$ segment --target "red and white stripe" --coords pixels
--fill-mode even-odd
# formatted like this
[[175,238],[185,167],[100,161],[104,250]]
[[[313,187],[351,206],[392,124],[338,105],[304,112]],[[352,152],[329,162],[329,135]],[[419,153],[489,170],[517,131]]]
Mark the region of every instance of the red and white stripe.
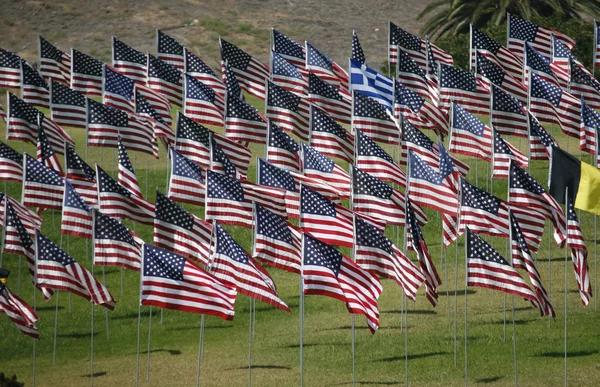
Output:
[[287,226],[292,237],[293,244],[289,244],[279,239],[273,238],[257,232],[255,226],[254,231],[254,247],[253,258],[258,259],[266,265],[290,272],[300,274],[302,262],[301,257],[301,237],[302,231],[297,227],[287,222]]
[[538,120],[549,123],[559,125],[564,133],[572,137],[580,138],[580,119],[581,101],[571,94],[564,91],[558,107],[554,107],[550,102],[545,99],[530,97],[530,104],[529,109],[532,114],[536,116]]
[[22,183],[23,175],[23,167],[21,162],[21,164],[9,158],[0,158],[0,181],[9,181],[13,182]]
[[172,125],[171,109],[171,105],[168,98],[165,97],[156,92],[151,88],[147,86],[136,84],[135,89],[149,102],[152,107],[163,119],[168,126]]
[[301,100],[298,106],[298,112],[283,108],[274,106],[269,106],[267,103],[266,110],[266,117],[279,126],[286,132],[296,135],[302,142],[309,142],[309,136],[310,104],[304,99]]
[[397,124],[391,118],[387,120],[382,120],[374,118],[357,116],[353,115],[351,123],[352,131],[359,130],[372,139],[373,141],[397,145],[399,144],[400,130]]
[[407,179],[406,174],[402,168],[398,164],[394,162],[393,163],[381,158],[374,156],[368,156],[356,155],[356,166],[365,172],[383,181],[390,182],[397,185],[401,188],[406,188],[406,181]]
[[492,177],[494,178],[505,179],[509,178],[510,163],[513,161],[519,164],[523,168],[527,168],[529,164],[527,156],[524,154],[517,148],[507,141],[503,140],[512,154],[498,153],[494,152],[493,155],[492,166],[493,164]]
[[330,132],[320,131],[314,130],[314,126],[310,133],[310,137],[309,146],[310,146],[324,155],[331,158],[337,158],[345,161],[352,164],[354,160],[354,136],[346,131],[346,139],[343,139]]
[[86,210],[71,206],[65,204],[62,209],[61,226],[61,233],[64,234],[76,236],[89,239],[92,239],[93,235],[93,223],[92,214]]
[[490,162],[492,161],[492,133],[490,128],[486,125],[482,136],[478,136],[468,130],[464,130],[456,128],[452,128],[450,135],[449,146],[448,150],[453,153],[460,154],[467,156],[474,157]]
[[39,319],[39,318],[35,311],[24,301],[13,293],[6,287],[4,289],[0,294],[0,313],[6,314],[22,333],[35,339],[39,339],[39,334],[38,329],[35,324]]
[[[256,111],[260,119],[261,120],[255,120],[233,117],[228,116],[227,111],[225,112],[225,136],[231,140],[243,143],[248,142],[263,144],[266,142],[267,128],[267,120],[260,112]],[[229,107],[230,100],[236,111],[243,108],[244,104],[253,109],[247,102],[234,98],[228,98],[226,111]]]
[[162,221],[157,218],[154,221],[154,245],[167,249],[203,265],[207,267],[210,265],[210,246],[212,231],[212,224],[201,219],[192,214],[188,214],[193,218],[193,226],[191,230],[168,222]]
[[[533,41],[528,43],[534,48],[547,58],[551,60],[552,54],[552,45],[551,36],[553,35],[563,43],[570,50],[574,47],[575,41],[568,36],[555,30],[537,25],[537,32]],[[509,37],[507,39],[507,48],[520,59],[523,60],[524,54],[525,41]],[[508,21],[507,28],[510,29],[510,21],[512,15],[508,15]]]
[[[87,117],[87,110],[86,106],[82,106],[59,104],[53,102],[52,96],[50,99],[50,111],[52,120],[60,125],[76,128],[81,128],[85,129]],[[66,86],[58,84],[53,81],[49,85],[50,91],[51,97],[56,87],[65,88]],[[74,90],[70,92],[76,93]]]
[[439,106],[443,109],[450,109],[451,101],[459,101],[461,106],[466,110],[473,114],[485,115],[489,115],[489,93],[479,79],[476,79],[477,84],[476,89],[474,92],[459,89],[455,89],[443,87],[440,86],[439,92],[440,94],[440,101]]

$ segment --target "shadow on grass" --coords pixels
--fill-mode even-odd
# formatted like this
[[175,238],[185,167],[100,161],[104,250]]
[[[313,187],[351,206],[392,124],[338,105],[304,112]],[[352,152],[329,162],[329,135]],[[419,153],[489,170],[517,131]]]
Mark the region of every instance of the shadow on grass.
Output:
[[[567,355],[569,357],[582,357],[594,355],[599,354],[600,352],[596,351],[579,351],[569,352],[568,350]],[[564,358],[564,352],[546,352],[536,356],[541,357],[560,358]]]
[[[252,365],[251,369],[257,369],[276,370],[291,370],[291,367],[274,365]],[[222,371],[228,371],[243,370],[248,369],[248,366],[244,366],[240,367],[225,369]]]
[[484,378],[480,379],[476,379],[476,383],[481,383],[485,384],[489,383],[493,383],[502,379],[504,377],[502,376],[494,376],[496,377]]
[[[556,258],[552,258],[548,261],[553,262],[564,262],[565,260],[565,258],[563,257],[560,257]],[[547,264],[548,259],[543,259],[545,260],[537,260],[542,262],[546,261]],[[571,258],[570,257],[566,260],[569,262],[571,262]]]
[[[39,312],[51,311],[55,311],[56,310],[56,306],[54,305],[48,305],[46,306],[36,307],[36,311]],[[59,305],[58,310],[63,310],[66,308],[64,307]]]
[[[447,355],[451,352],[428,352],[430,353],[414,354],[409,354],[408,357],[409,360],[413,360],[435,356]],[[405,360],[405,356],[403,354],[402,356],[398,356],[380,359],[379,360],[375,360],[372,362],[388,362],[403,361]]]
[[80,377],[85,378],[89,378],[93,376],[94,377],[106,376],[107,374],[107,372],[105,371],[99,371],[101,372],[97,372],[92,375],[86,374],[88,375],[83,375]]
[[[457,290],[458,296],[464,296],[466,290],[462,289]],[[476,293],[478,292],[476,290],[468,289],[467,290],[467,295],[477,294]],[[441,291],[441,289],[438,293],[439,296],[446,296],[446,294],[445,290]],[[448,295],[450,297],[454,297],[454,290],[452,289],[450,289]]]
[[[353,326],[349,325],[344,325],[344,326],[329,328],[320,329],[317,331],[321,331],[323,332],[327,331],[344,330],[351,330]],[[358,330],[369,330],[369,326],[359,325],[355,325],[355,329]],[[379,327],[378,330],[397,329],[397,327]],[[409,328],[410,330],[410,325]]]
[[[118,320],[137,319],[138,317],[138,313],[136,312],[134,313],[130,313],[122,315],[113,316],[111,315],[110,319],[113,320]],[[142,312],[141,315],[142,318],[145,318],[149,316],[149,312],[147,310],[146,312]]]
[[[349,346],[352,344],[348,343],[334,343],[336,344],[328,343],[304,343],[303,346],[305,348],[321,346]],[[280,347],[280,348],[295,349],[299,348],[301,346],[298,344],[291,344],[289,345]]]
[[[536,320],[528,320],[516,319],[514,322],[515,325],[526,325]],[[490,324],[498,325],[502,325],[504,324],[504,320],[496,320],[498,321],[494,321],[487,323]],[[508,316],[506,322],[507,325],[511,325],[513,323],[511,319]]]
[[[435,315],[439,314],[436,311],[432,310],[413,310],[409,309],[408,312],[409,316],[410,314],[419,315]],[[381,313],[398,314],[404,312],[398,309],[392,309],[394,310],[381,311]]]
[[[396,382],[375,381],[356,381],[356,385],[400,385],[404,383]],[[352,385],[352,382],[346,382],[342,383],[332,384],[332,386]]]
[[[91,332],[85,332],[81,333],[77,333],[61,334],[57,334],[57,337],[62,338],[67,338],[78,339],[89,338],[91,334],[89,333]],[[101,333],[99,332],[94,332],[94,337]]]
[[[160,349],[154,349],[149,351],[152,353],[165,352],[171,354],[169,355],[177,356],[182,354],[183,353],[179,350]],[[148,353],[147,349],[146,351],[140,351],[140,354],[146,354]]]
[[[175,327],[171,328],[167,328],[166,330],[171,331],[181,331],[194,330],[198,330],[200,329],[199,325],[193,325],[195,326]],[[205,330],[222,329],[226,329],[233,328],[233,326],[232,325],[226,326],[209,326],[205,325]]]

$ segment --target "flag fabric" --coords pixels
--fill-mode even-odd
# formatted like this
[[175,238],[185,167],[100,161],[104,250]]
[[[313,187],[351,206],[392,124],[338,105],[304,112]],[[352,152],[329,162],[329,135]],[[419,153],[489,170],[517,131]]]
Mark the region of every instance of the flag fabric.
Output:
[[364,269],[376,274],[380,277],[393,279],[402,289],[405,295],[415,302],[418,289],[425,280],[425,278],[416,265],[396,246],[382,233],[367,222],[355,216],[355,228],[356,236],[354,256],[357,265]]
[[507,32],[508,30],[507,45],[508,49],[522,60],[524,53],[524,45],[528,42],[546,58],[551,58],[552,54],[552,47],[551,36],[553,35],[564,43],[571,50],[575,44],[575,41],[566,35],[554,30],[545,27],[539,26],[532,22],[521,19],[513,15],[507,14]]
[[127,149],[124,145],[119,135],[118,142],[118,184],[125,188],[135,195],[141,198],[143,197],[134,168],[127,153]]
[[[527,106],[528,90],[526,84],[521,81],[522,77],[516,78],[514,77],[503,69],[500,65],[491,60],[478,50],[476,56],[476,76],[483,86],[489,91],[494,85],[511,94],[508,94],[518,100],[522,105]],[[537,64],[539,62],[544,64],[543,59],[537,57],[533,58],[529,57],[529,61]]]
[[444,64],[440,64],[439,79],[439,87],[440,99],[439,106],[444,109],[449,109],[453,100],[460,101],[461,105],[466,110],[473,114],[489,115],[489,93],[486,89],[481,81],[473,74]]
[[37,327],[35,324],[39,319],[39,318],[35,311],[24,301],[12,292],[4,285],[0,283],[0,313],[5,313],[22,333],[35,339],[39,339],[39,332]]
[[555,141],[542,126],[535,116],[529,112],[527,112],[530,152],[529,156],[531,160],[550,160],[551,147],[559,145]]
[[392,157],[388,154],[374,141],[370,137],[358,130],[355,130],[355,155],[356,153],[355,165],[365,172],[381,180],[395,184],[402,188],[406,188],[406,174],[402,168],[394,161]]
[[437,83],[437,75],[438,67],[436,57],[432,49],[432,44],[428,36],[426,36],[426,74],[427,78]]
[[[422,39],[415,35],[411,34],[395,25],[395,24],[389,21],[388,50],[388,59],[390,66],[396,66],[397,64],[398,52],[401,50],[405,52],[420,66],[424,68],[426,65],[426,52],[425,48],[426,42]],[[441,63],[452,65],[453,61],[452,57],[447,53],[438,47],[432,44],[431,49]]]
[[406,87],[407,87],[421,98],[431,99],[433,103],[437,105],[439,99],[437,86],[430,83],[423,68],[418,65],[409,54],[402,50],[398,51],[398,62],[396,68],[396,82],[401,82]]
[[184,49],[183,45],[173,38],[167,35],[158,29],[156,32],[156,58],[174,67],[180,71],[184,72]]
[[452,102],[451,109],[451,128],[449,148],[451,152],[481,159],[490,162],[492,158],[492,133],[491,129],[476,117],[460,105]]
[[524,298],[537,305],[537,297],[513,267],[495,250],[486,242],[467,227],[466,246],[467,274],[467,286],[481,287],[496,290]]
[[349,62],[350,72],[350,90],[357,91],[377,101],[391,111],[392,111],[394,99],[394,83],[393,79],[382,74],[368,67],[364,64],[351,58]]
[[69,182],[90,207],[97,207],[97,191],[96,174],[95,170],[88,165],[75,151],[74,147],[67,145],[65,147],[65,164],[67,172],[66,176]]
[[329,114],[336,120],[342,123],[350,124],[352,111],[352,99],[350,94],[337,89],[333,86],[312,72],[309,72],[308,77],[308,100],[316,106],[322,109]]
[[175,67],[149,54],[148,53],[147,76],[147,84],[149,88],[165,98],[171,103],[177,106],[181,107],[183,102],[182,93],[182,73]]
[[70,86],[72,90],[76,91],[88,96],[102,96],[103,71],[105,64],[101,61],[77,50],[73,49],[71,51],[71,82]]
[[130,270],[139,271],[141,266],[142,252],[135,239],[132,232],[117,220],[108,216],[97,210],[93,210],[93,264],[100,266],[119,266]]
[[6,226],[5,219],[5,208],[11,207],[14,211],[13,213],[18,217],[23,226],[33,239],[35,235],[35,230],[41,228],[42,222],[42,217],[35,212],[26,207],[18,201],[7,195],[0,193],[0,225]]
[[52,289],[71,292],[97,305],[103,306],[113,311],[116,302],[106,287],[99,282],[91,273],[56,245],[38,231],[36,233],[36,276],[37,284],[45,286]]
[[375,141],[391,144],[399,144],[400,130],[392,114],[385,107],[375,100],[357,91],[353,91],[353,110],[351,127],[353,132],[359,130],[370,137]]
[[93,235],[92,228],[93,230],[92,209],[86,202],[77,192],[67,179],[65,182],[63,204],[61,222],[61,233],[63,234],[72,235],[88,239],[92,239]]
[[144,96],[136,88],[135,93],[135,98],[134,102],[135,106],[135,114],[142,117],[149,119],[154,129],[154,135],[159,138],[170,147],[173,147],[175,143],[175,135],[170,126]]
[[246,176],[239,173],[233,164],[225,154],[217,142],[211,137],[211,170],[244,180]]
[[173,149],[170,149],[171,171],[167,196],[173,201],[197,205],[203,207],[205,203],[205,187],[204,180],[202,176],[202,168],[197,164],[180,153]]
[[205,266],[210,267],[210,255],[212,225],[190,213],[167,197],[157,191],[156,196],[156,217],[154,221],[154,244],[158,247],[167,249]]
[[171,111],[171,104],[169,101],[168,97],[164,96],[150,87],[138,84],[137,83],[136,88],[136,94],[140,94],[170,127],[172,122]]
[[98,206],[100,211],[109,216],[119,219],[129,219],[135,222],[148,225],[153,225],[155,214],[154,204],[147,201],[128,190],[122,186],[109,175],[100,167],[96,165],[97,184],[98,194]]
[[238,98],[245,101],[245,97],[242,90],[237,78],[230,65],[226,62],[222,64],[222,74],[226,91],[226,97],[231,98]]
[[522,49],[517,56],[507,48],[488,36],[480,30],[470,25],[470,52],[471,58],[470,62],[472,71],[475,69],[477,61],[476,54],[481,54],[500,67],[509,74],[516,79],[522,79],[523,69],[523,60]]
[[449,131],[449,118],[447,112],[443,111],[427,100],[421,97],[404,85],[398,80],[395,81],[395,91],[394,114],[396,119],[400,119],[400,114],[416,127],[422,130],[433,130],[442,136],[447,136]]
[[562,90],[557,86],[544,80],[535,74],[531,74],[529,90],[530,94],[530,100],[529,109],[539,120],[559,125],[564,133],[573,137],[579,138],[580,134],[579,130],[581,105],[580,100],[571,94]]
[[309,145],[313,148],[326,156],[340,159],[352,164],[354,160],[354,136],[347,131],[343,126],[339,124],[329,115],[321,109],[311,106],[310,111],[310,125],[309,129],[310,137]]
[[264,144],[266,140],[267,124],[267,120],[260,111],[247,102],[235,97],[228,96],[226,99],[225,116],[225,133],[226,137],[232,140],[244,143],[249,142]]
[[[414,204],[424,207],[430,208],[441,213],[453,216],[457,214],[458,202],[458,191],[455,180],[451,175],[453,169],[441,168],[439,173],[435,171],[433,167],[429,165],[413,151],[409,149],[409,173],[408,194]],[[444,157],[444,162],[448,162]]]
[[135,81],[134,80],[113,70],[107,65],[104,70],[103,89],[103,103],[108,106],[110,106],[129,113],[135,113],[134,90]]
[[349,75],[344,69],[326,55],[318,50],[308,42],[305,42],[306,62],[306,69],[312,72],[323,80],[327,82],[338,89],[348,90],[349,86]]
[[278,126],[269,119],[268,125],[268,129],[266,154],[265,156],[268,162],[275,166],[288,170],[299,172],[300,170],[298,152],[300,148],[296,142]]
[[56,171],[60,176],[64,176],[64,172],[56,154],[45,133],[45,129],[41,126],[39,126],[38,131],[36,155],[39,162]]
[[600,43],[598,37],[599,36],[598,32],[600,28],[600,26],[596,20],[594,20],[594,46],[593,65],[594,67],[598,67],[600,62]]
[[352,43],[351,59],[356,61],[361,64],[365,64],[366,62],[365,56],[361,45],[358,37],[355,30],[353,30]]
[[554,73],[551,67],[551,61],[539,52],[529,43],[525,43],[524,71],[523,82],[528,85],[529,81],[530,74],[536,74],[542,79],[556,86],[561,87],[561,83]]
[[50,85],[50,106],[51,118],[59,125],[85,129],[86,125],[86,111],[87,98],[83,95],[71,89],[67,86],[52,79]]
[[587,259],[587,249],[576,213],[575,212],[572,198],[568,196],[567,207],[567,220],[568,224],[567,241],[567,247],[571,249],[571,255],[580,296],[584,306],[587,306],[592,295],[592,290],[589,275],[589,269]]
[[283,218],[275,214],[262,206],[255,204],[254,209],[254,218],[255,224],[253,228],[254,237],[253,252],[252,257],[259,260],[265,264],[286,271],[299,274],[301,273],[301,231],[296,227],[289,223]]
[[503,135],[512,135],[522,137],[528,137],[528,114],[520,101],[510,93],[492,83],[490,90],[491,108],[490,116],[491,124],[497,132]]
[[241,87],[249,93],[263,100],[265,99],[265,82],[269,77],[270,70],[269,67],[234,45],[220,38],[221,60],[222,64],[226,63],[230,66],[237,78]]
[[569,91],[574,97],[585,100],[586,103],[592,108],[597,110],[600,109],[600,83],[588,72],[577,65],[572,59],[570,66],[571,71],[570,75]]
[[509,237],[509,208],[507,203],[486,191],[471,184],[464,179],[461,179],[460,196],[460,212],[459,214],[461,231],[467,228],[481,233],[487,235],[505,237]]
[[280,87],[301,97],[306,97],[308,93],[308,82],[306,78],[309,73],[305,70],[301,72],[296,66],[274,51],[271,51],[270,58],[270,62],[271,72],[270,76],[271,82]]
[[282,88],[267,80],[265,116],[285,131],[294,134],[303,142],[308,142],[309,138],[309,124],[311,105],[308,100]]
[[188,74],[184,74],[184,98],[183,102],[184,114],[190,118],[200,123],[210,125],[223,126],[223,113],[225,101],[209,86],[205,84]]
[[527,168],[529,164],[527,156],[522,153],[519,149],[513,146],[510,142],[506,141],[494,130],[492,130],[494,139],[493,144],[492,173],[492,178],[496,178],[505,179],[509,178],[510,162],[514,162],[523,168]]
[[339,192],[341,198],[349,198],[351,189],[351,178],[345,170],[328,158],[313,148],[305,144],[302,144],[302,169],[305,176],[322,182],[331,186]]
[[366,316],[369,328],[373,334],[379,326],[379,320],[378,299],[383,289],[377,278],[372,274],[355,263],[333,248],[322,241],[304,233],[303,240],[303,258],[302,272],[303,290],[305,295],[319,295],[337,299],[345,303],[349,312],[353,314],[362,314]]
[[121,74],[128,77],[137,83],[145,85],[147,80],[147,59],[145,54],[129,46],[113,36],[112,41],[112,65],[115,70]]
[[39,62],[39,71],[45,78],[58,81],[66,84],[70,84],[71,76],[71,56],[67,53],[57,48],[41,36],[39,36],[39,44],[38,48]]
[[23,155],[17,152],[12,148],[3,142],[0,142],[0,180],[5,181],[10,181],[20,183],[22,183],[23,173]]
[[197,56],[193,52],[186,48],[184,48],[184,68],[183,72],[193,77],[204,84],[212,88],[219,96],[224,97],[225,93],[225,87],[222,81],[212,69],[208,66]]
[[36,207],[40,209],[52,209],[61,210],[63,205],[64,185],[64,180],[57,172],[41,163],[36,160],[27,154],[24,154],[23,183],[23,194],[22,201],[23,205],[30,207]]
[[583,71],[588,72],[580,62],[576,60],[575,56],[571,52],[561,41],[554,36],[552,36],[552,54],[550,66],[560,83],[561,88],[566,89],[568,88],[571,76],[571,63],[583,69]]
[[306,64],[305,47],[285,35],[274,29],[271,29],[271,41],[273,45],[272,49],[273,51],[298,68],[304,68]]
[[21,96],[24,101],[34,106],[45,108],[49,108],[49,88],[44,79],[37,71],[24,61],[21,61]]
[[19,88],[21,85],[21,63],[23,60],[19,56],[12,52],[0,49],[0,87],[5,88]]
[[600,156],[596,142],[597,142],[598,130],[600,127],[600,114],[597,112],[582,99],[581,102],[581,113],[580,136],[580,149],[595,156],[595,166],[600,165],[598,162]]
[[141,284],[141,304],[156,306],[162,308],[215,316],[225,320],[234,320],[234,305],[237,294],[235,287],[230,286],[217,279],[214,275],[202,269],[181,256],[151,245],[145,244],[143,248],[143,258]]
[[241,181],[226,175],[207,170],[206,177],[205,220],[216,220],[222,223],[248,228],[252,228],[252,202],[245,198],[245,193]]
[[219,279],[225,283],[236,287],[238,292],[252,298],[262,301],[282,310],[290,312],[289,307],[281,300],[277,294],[277,290],[274,282],[266,270],[255,260],[227,233],[219,223],[215,222],[215,247],[212,259],[211,272]]

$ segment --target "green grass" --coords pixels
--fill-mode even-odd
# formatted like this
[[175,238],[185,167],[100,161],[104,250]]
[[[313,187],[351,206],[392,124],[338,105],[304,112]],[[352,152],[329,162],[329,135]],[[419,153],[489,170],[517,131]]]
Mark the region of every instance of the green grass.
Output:
[[[390,280],[383,280],[384,291],[380,299],[381,327],[374,336],[369,333],[363,316],[356,316],[356,379],[361,384],[405,384],[405,354],[407,350],[409,379],[412,385],[444,386],[464,384],[464,366],[465,280],[463,239],[459,239],[458,260],[453,244],[442,259],[439,215],[427,210],[431,222],[422,229],[443,282],[437,308],[430,306],[421,291],[416,302],[408,305],[408,338],[400,328],[402,295],[398,286]],[[547,244],[552,233],[546,232],[537,260],[539,270],[557,313],[555,322],[542,317],[522,299],[515,299],[515,322],[519,384],[530,386],[563,385],[565,251]],[[91,305],[82,299],[61,292],[46,305],[37,295],[41,339],[37,344],[37,384],[43,386],[89,384]],[[292,309],[291,315],[258,302],[252,357],[252,383],[258,386],[299,385],[299,276],[269,268],[278,288],[280,296]],[[95,386],[131,385],[135,382],[139,281],[139,273],[106,267],[106,284],[117,300],[116,310],[109,313],[110,340],[107,336],[104,308],[94,307]],[[468,351],[470,383],[494,386],[514,385],[511,297],[480,288],[468,288]],[[342,302],[323,297],[307,296],[305,300],[304,336],[304,381],[307,386],[346,384],[351,383],[351,318]],[[163,315],[153,307],[150,384],[164,386],[194,385],[196,376],[200,315],[165,310]],[[249,298],[239,295],[236,304],[236,316],[233,323],[207,316],[204,355],[201,380],[202,385],[247,385]],[[598,315],[593,300],[585,310],[581,305],[573,274],[571,261],[567,263],[568,299],[568,376],[570,385],[596,385],[600,377],[600,340],[598,334]],[[33,340],[20,334],[9,319],[0,316],[0,371],[31,385]],[[164,150],[157,162],[140,154],[132,157],[142,189],[154,201],[156,186],[164,193],[166,178]],[[59,235],[60,213],[45,212],[42,231],[90,270],[89,252],[83,239]],[[2,266],[12,270],[7,286],[18,293],[19,265],[21,272],[20,295],[33,305],[33,290],[27,275],[24,259],[4,253]],[[141,384],[145,385],[150,307],[142,307],[141,330]],[[88,148],[89,163],[98,162],[116,177],[116,158],[113,151]],[[581,213],[581,222],[590,252],[590,271],[595,285],[594,235],[593,216]],[[235,239],[248,251],[251,247],[250,230],[228,227]],[[486,188],[487,164],[478,162],[478,180],[474,168],[467,179]],[[534,161],[530,171],[542,184],[546,184],[548,163]],[[56,301],[59,305],[56,365],[52,364],[54,320]],[[494,179],[492,185],[494,194],[506,199],[507,181]],[[84,131],[72,129],[79,154],[85,155]],[[148,242],[152,241],[152,227],[136,225],[136,231]],[[8,182],[5,192],[20,199],[20,185]],[[505,240],[488,238],[505,257]],[[388,229],[388,236],[400,242],[402,232]],[[457,359],[454,365],[455,312],[457,337]],[[262,155],[262,146],[252,145],[254,155]],[[203,209],[186,206],[188,210],[203,216]],[[95,267],[95,275],[102,280],[103,268]],[[36,154],[32,145],[22,147],[31,154]],[[251,102],[262,109],[263,103],[249,97]],[[554,133],[565,146],[565,139],[555,129]],[[21,143],[9,142],[16,150],[22,149]],[[253,165],[248,176],[254,181],[255,170]],[[571,140],[570,150],[575,153],[576,141]],[[121,275],[124,280],[124,290],[121,294]],[[0,135],[6,134],[2,125]]]

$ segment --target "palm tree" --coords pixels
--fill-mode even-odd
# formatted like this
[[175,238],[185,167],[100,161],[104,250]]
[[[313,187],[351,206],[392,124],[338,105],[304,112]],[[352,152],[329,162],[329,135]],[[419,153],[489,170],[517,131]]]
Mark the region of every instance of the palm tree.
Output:
[[429,15],[430,17],[422,28],[420,33],[440,37],[450,34],[468,33],[470,23],[479,29],[491,22],[499,25],[506,17],[507,12],[523,18],[529,19],[536,16],[541,17],[547,17],[557,14],[563,15],[565,19],[577,19],[597,17],[600,13],[600,0],[531,0],[527,1],[519,0],[437,0],[424,9],[418,17],[419,20]]

